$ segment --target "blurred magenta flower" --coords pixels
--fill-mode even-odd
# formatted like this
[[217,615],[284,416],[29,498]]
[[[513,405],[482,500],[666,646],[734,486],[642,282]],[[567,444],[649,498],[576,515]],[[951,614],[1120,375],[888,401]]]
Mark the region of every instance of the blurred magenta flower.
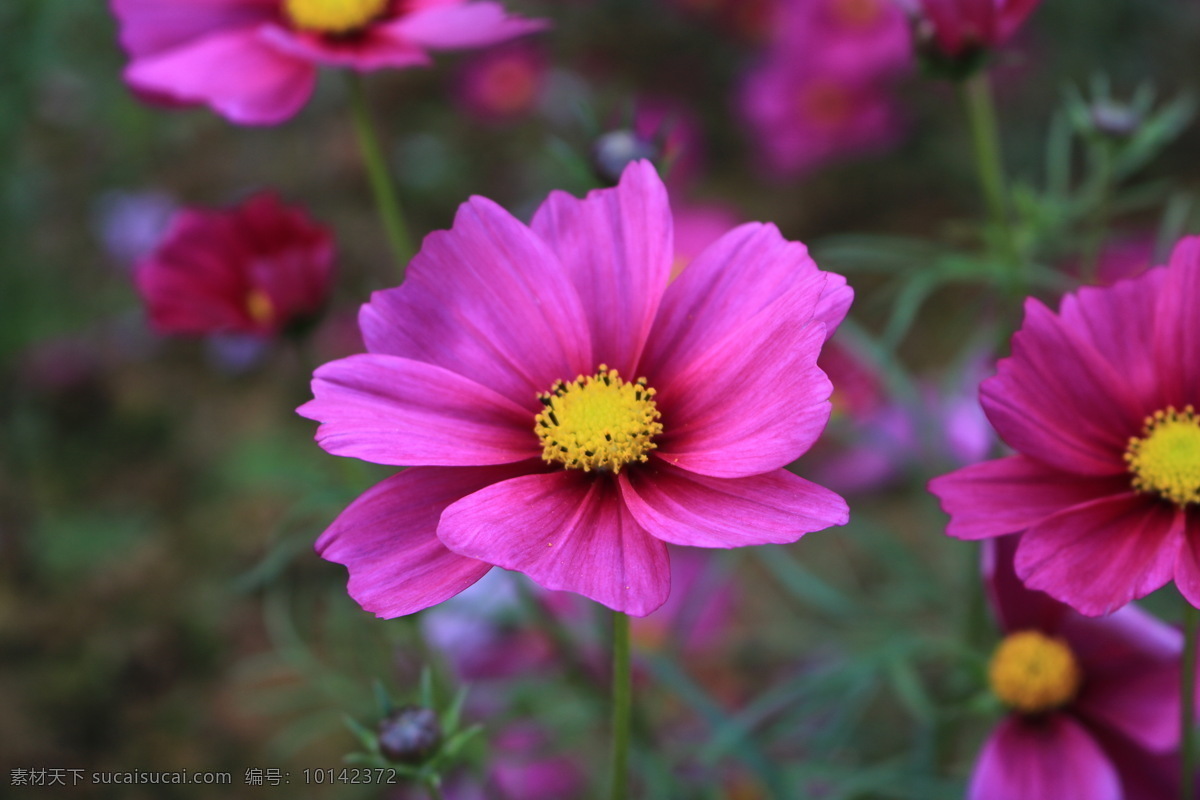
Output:
[[312,220],[303,209],[285,206],[272,192],[256,194],[235,208],[219,210],[184,209],[174,217],[162,242],[136,266],[135,280],[154,328],[163,333],[199,335],[239,333],[263,337],[276,335],[293,326],[311,321],[324,307],[332,287],[334,247],[330,231]]
[[349,592],[364,608],[389,618],[437,604],[470,586],[494,565],[522,572],[547,589],[574,591],[616,610],[642,617],[664,603],[670,583],[666,542],[712,548],[790,542],[811,531],[846,523],[848,511],[840,496],[782,469],[814,443],[828,419],[830,384],[815,362],[823,342],[845,315],[853,295],[843,277],[819,270],[802,245],[784,240],[773,225],[747,224],[728,232],[667,286],[674,255],[671,215],[664,186],[648,161],[631,164],[619,185],[578,199],[556,191],[541,205],[528,228],[492,202],[477,196],[461,206],[451,230],[428,235],[401,288],[377,292],[359,316],[368,353],[325,364],[313,377],[314,398],[298,412],[321,423],[316,440],[330,453],[410,468],[372,488],[339,516],[316,544],[322,557],[349,566]]
[[165,0],[110,0],[120,26],[120,40],[131,59],[124,75],[126,82],[147,99],[184,104],[206,104],[236,124],[273,125],[296,115],[312,94],[319,65],[346,67],[362,72],[429,65],[431,51],[488,46],[545,27],[543,22],[508,15],[501,4],[484,0]]
[[890,95],[890,84],[906,72],[912,60],[908,27],[900,10],[885,0],[794,0],[780,6],[775,37],[767,49],[765,59],[747,75],[740,89],[738,105],[755,139],[760,158],[772,172],[794,177],[836,160],[881,151],[899,140],[903,126],[899,109]]
[[671,279],[675,278],[703,251],[727,232],[743,222],[740,216],[734,209],[721,205],[720,204],[677,206],[674,210],[674,234],[675,256],[671,271]]
[[547,63],[542,51],[524,42],[519,42],[499,46],[480,53],[465,63],[459,73],[456,85],[456,96],[459,106],[470,115],[484,122],[502,122],[514,120],[530,112],[537,106],[546,81]]
[[986,587],[1004,636],[990,663],[989,678],[993,691],[1010,711],[992,732],[976,763],[967,800],[1057,800],[1068,797],[1078,800],[1172,800],[1177,797],[1175,752],[1179,740],[1180,668],[1183,634],[1131,604],[1104,619],[1085,618],[1040,592],[1026,590],[1012,569],[1017,536],[1008,536],[987,542],[984,561]]
[[1027,300],[1025,322],[1012,339],[1012,356],[999,362],[997,375],[981,384],[981,403],[997,433],[1018,455],[970,466],[931,481],[930,488],[951,518],[947,532],[957,538],[977,540],[1025,530],[1016,558],[1016,570],[1029,588],[1042,590],[1087,615],[1107,614],[1173,580],[1192,604],[1200,606],[1200,518],[1196,517],[1200,493],[1200,373],[1200,237],[1180,241],[1167,265],[1106,288],[1084,288],[1065,297],[1057,315],[1036,300]]
[[918,47],[933,52],[944,59],[959,60],[1002,45],[1011,37],[1041,0],[895,0],[909,12],[912,17]]

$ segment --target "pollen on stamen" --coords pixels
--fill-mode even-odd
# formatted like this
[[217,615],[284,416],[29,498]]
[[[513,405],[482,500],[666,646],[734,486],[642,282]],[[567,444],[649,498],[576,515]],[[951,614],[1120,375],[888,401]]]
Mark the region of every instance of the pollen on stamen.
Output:
[[365,27],[385,12],[390,4],[390,0],[285,0],[284,6],[288,17],[296,28],[312,32],[337,35],[350,33]]
[[1181,412],[1170,406],[1145,418],[1142,436],[1130,438],[1124,457],[1132,477],[1132,486],[1136,491],[1155,494],[1180,506],[1200,502],[1200,421],[1192,405],[1187,405]]
[[661,433],[660,413],[654,400],[656,392],[641,377],[632,382],[625,382],[616,370],[601,364],[596,374],[589,376],[578,375],[572,382],[557,381],[548,392],[538,395],[544,410],[536,416],[534,428],[543,446],[543,461],[557,463],[569,469],[618,473],[627,464],[647,461],[649,451],[655,449],[654,437]]

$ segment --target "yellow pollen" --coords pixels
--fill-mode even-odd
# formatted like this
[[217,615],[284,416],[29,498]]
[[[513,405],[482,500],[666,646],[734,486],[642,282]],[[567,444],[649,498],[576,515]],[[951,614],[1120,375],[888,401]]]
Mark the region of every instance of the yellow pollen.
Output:
[[346,34],[365,27],[372,21],[384,13],[390,4],[390,0],[284,0],[284,6],[288,17],[296,28],[317,33],[336,34]]
[[275,314],[274,305],[267,293],[261,289],[255,288],[249,291],[245,298],[245,305],[246,311],[252,320],[258,324],[267,324],[271,322]]
[[989,679],[992,690],[1004,703],[1022,713],[1033,714],[1049,711],[1067,704],[1075,697],[1082,681],[1082,674],[1070,648],[1062,639],[1052,638],[1036,631],[1022,631],[1007,636],[998,647],[989,664]]
[[655,389],[647,387],[645,377],[628,383],[602,363],[595,375],[578,377],[570,383],[557,381],[548,393],[538,394],[544,410],[536,416],[534,429],[543,445],[543,460],[549,463],[560,463],[570,469],[609,471],[617,474],[625,464],[648,461],[647,453],[656,447],[653,438],[661,432],[660,415],[654,400]]
[[1181,412],[1170,406],[1146,418],[1142,436],[1130,438],[1124,457],[1132,477],[1133,488],[1139,492],[1156,493],[1180,506],[1200,502],[1200,421],[1192,405],[1188,405]]

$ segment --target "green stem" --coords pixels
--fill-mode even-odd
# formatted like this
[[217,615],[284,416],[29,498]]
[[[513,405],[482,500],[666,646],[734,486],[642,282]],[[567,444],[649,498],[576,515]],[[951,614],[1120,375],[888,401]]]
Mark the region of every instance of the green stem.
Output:
[[432,781],[427,784],[428,793],[430,797],[430,800],[444,800],[444,796],[438,784]]
[[1181,800],[1194,800],[1194,779],[1196,763],[1195,694],[1198,628],[1200,630],[1200,611],[1191,604],[1188,600],[1184,599],[1184,610],[1183,623],[1185,638],[1185,647],[1181,665],[1181,753],[1180,796]]
[[630,622],[628,616],[621,612],[613,612],[613,661],[612,694],[613,701],[612,728],[611,795],[612,800],[625,800],[628,795],[628,759],[631,729],[632,693],[630,653]]
[[1001,248],[1015,280],[1020,263],[1007,208],[1007,192],[999,138],[999,129],[987,71],[980,71],[962,82],[962,92],[973,143],[977,172],[992,226],[1001,236]]
[[400,267],[402,281],[406,266],[414,254],[411,238],[386,163],[366,97],[362,79],[359,73],[347,70],[351,110],[363,160],[392,252]]

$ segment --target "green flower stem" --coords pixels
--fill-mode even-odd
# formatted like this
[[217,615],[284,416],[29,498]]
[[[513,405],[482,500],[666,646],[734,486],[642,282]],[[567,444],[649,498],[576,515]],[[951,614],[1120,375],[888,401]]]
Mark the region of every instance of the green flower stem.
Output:
[[1184,599],[1184,610],[1183,623],[1185,638],[1185,646],[1181,668],[1181,755],[1180,796],[1181,800],[1194,800],[1194,778],[1196,766],[1195,694],[1198,628],[1200,630],[1200,609],[1195,608],[1188,600]]
[[432,781],[427,783],[427,787],[430,800],[444,800],[444,796],[440,788],[437,783]]
[[611,785],[611,800],[625,800],[628,795],[628,759],[631,729],[632,694],[630,652],[630,618],[622,612],[614,612],[613,617],[612,738]]
[[411,237],[388,170],[379,139],[368,105],[361,76],[356,72],[347,70],[351,110],[363,160],[392,252],[400,268],[402,281],[406,266],[414,254]]
[[1015,284],[1020,263],[1007,208],[1007,192],[999,139],[999,129],[987,71],[980,71],[961,82],[963,97],[972,138],[978,176],[991,223],[1002,238],[1001,243],[1003,255],[1010,267]]

